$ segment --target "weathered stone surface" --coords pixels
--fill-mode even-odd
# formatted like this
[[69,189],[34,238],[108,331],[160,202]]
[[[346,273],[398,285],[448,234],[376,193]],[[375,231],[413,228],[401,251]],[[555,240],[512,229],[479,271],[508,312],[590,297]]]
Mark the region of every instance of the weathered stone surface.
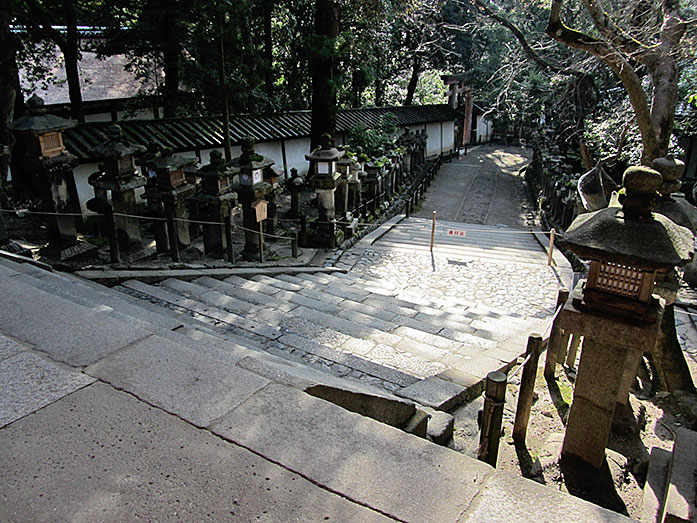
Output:
[[85,366],[133,342],[148,336],[149,332],[115,319],[106,313],[89,309],[23,284],[6,279],[0,282],[2,287],[3,307],[0,307],[0,324],[4,332],[23,342],[27,342],[50,355],[53,359],[74,366]]
[[131,393],[144,400],[176,414],[196,425],[202,427],[231,410],[267,384],[269,380],[235,366],[240,357],[230,354],[226,359],[222,357],[214,358],[156,336],[151,336],[85,369],[87,373]]
[[51,363],[32,353],[25,351],[0,361],[0,427],[1,427],[37,410],[95,381],[85,374],[63,368]]
[[485,483],[480,494],[471,508],[463,513],[459,521],[469,523],[509,522],[526,523],[533,521],[539,523],[569,523],[586,522],[611,523],[629,522],[633,520],[615,512],[605,509],[524,478],[509,476],[496,471]]
[[577,408],[572,407],[569,413],[569,419],[565,436],[562,453],[579,457],[596,468],[600,468],[605,458],[605,449],[613,416],[613,412],[601,408],[582,397],[574,397],[574,404]]
[[433,376],[420,381],[402,389],[397,392],[398,395],[412,400],[418,403],[440,410],[446,411],[451,409],[462,402],[466,393],[466,389],[458,384]]
[[27,349],[23,346],[9,338],[0,334],[0,361],[11,357]]
[[697,520],[697,488],[695,482],[697,471],[697,432],[680,427],[676,431],[676,437],[673,450],[672,463],[665,502],[665,519],[666,523],[689,522]]
[[384,516],[330,492],[246,450],[225,441],[105,385],[94,384],[0,431],[0,481],[3,485],[0,506],[0,519],[7,521],[129,521],[139,519],[162,521],[238,520],[243,521],[384,521]]
[[411,417],[403,428],[405,432],[412,434],[421,438],[426,438],[427,434],[427,429],[430,416],[428,413],[421,409],[417,409],[412,417]]
[[454,420],[453,416],[445,412],[429,409],[424,409],[429,413],[430,417],[427,428],[427,433],[430,439],[435,443],[442,445],[446,444],[453,437],[454,425]]
[[641,509],[641,519],[642,523],[653,523],[660,521],[666,490],[672,455],[670,451],[657,447],[651,447],[650,456],[646,481],[644,486]]
[[414,437],[399,430],[347,411],[329,403],[280,385],[269,385],[212,426],[211,430],[299,473],[316,483],[380,511],[406,521],[454,521],[470,505],[481,481],[492,469],[486,465],[467,458],[453,451]]
[[323,399],[348,410],[371,418],[395,427],[401,427],[406,424],[416,411],[414,404],[396,397],[390,397],[351,390],[344,386],[328,386],[321,383],[305,388],[305,392],[318,398]]

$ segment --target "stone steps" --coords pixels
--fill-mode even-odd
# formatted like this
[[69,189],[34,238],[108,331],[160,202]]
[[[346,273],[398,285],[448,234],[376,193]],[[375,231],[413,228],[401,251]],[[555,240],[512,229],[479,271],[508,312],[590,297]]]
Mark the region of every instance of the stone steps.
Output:
[[[135,281],[123,282],[124,288],[165,307],[173,307],[206,324],[219,335],[243,344],[249,339],[254,347],[298,363],[303,363],[337,376],[352,376],[365,383],[409,397],[433,408],[453,407],[466,397],[465,389],[477,390],[488,370],[508,368],[518,355],[516,348],[496,348],[504,336],[495,335],[498,328],[510,333],[512,324],[521,329],[530,325],[526,320],[505,318],[493,311],[457,307],[459,300],[419,295],[384,286],[381,282],[353,275],[297,273],[292,275],[242,277],[232,276],[219,280],[204,276],[191,281],[170,278],[153,285]],[[424,379],[430,380],[422,390],[415,386]],[[430,395],[435,386],[442,394]]]
[[697,432],[681,427],[675,430],[675,440],[672,452],[656,447],[652,449],[642,503],[642,516],[641,521],[647,523],[672,523],[697,521],[697,484],[695,480],[697,476]]

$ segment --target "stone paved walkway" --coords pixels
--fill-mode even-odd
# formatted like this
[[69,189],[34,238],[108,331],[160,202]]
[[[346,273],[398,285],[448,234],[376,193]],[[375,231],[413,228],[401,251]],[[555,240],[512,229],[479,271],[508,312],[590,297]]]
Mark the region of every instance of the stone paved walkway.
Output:
[[[421,209],[410,218],[402,220],[376,241],[363,241],[342,256],[336,265],[358,273],[369,274],[402,289],[426,290],[430,293],[467,300],[472,306],[494,311],[504,316],[517,316],[529,319],[543,319],[552,315],[562,271],[568,277],[571,270],[564,257],[554,256],[559,265],[556,271],[547,266],[547,253],[532,233],[533,218],[529,211],[522,176],[518,173],[527,161],[526,151],[515,148],[502,149],[484,146],[451,163],[444,164],[423,201]],[[434,252],[430,252],[431,217],[434,210],[438,213]],[[512,324],[511,330],[521,329],[518,324]]]

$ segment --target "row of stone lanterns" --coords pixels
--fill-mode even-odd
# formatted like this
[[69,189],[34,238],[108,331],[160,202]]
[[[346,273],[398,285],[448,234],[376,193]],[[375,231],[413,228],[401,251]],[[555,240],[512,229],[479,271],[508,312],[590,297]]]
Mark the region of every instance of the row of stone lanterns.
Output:
[[[131,144],[124,137],[120,126],[113,124],[107,128],[106,140],[90,151],[100,162],[98,171],[88,177],[96,196],[86,204],[89,208],[105,215],[106,232],[115,238],[113,248],[128,252],[138,251],[142,247],[140,223],[136,217],[136,189],[145,186],[144,197],[148,204],[148,214],[153,218],[157,253],[171,252],[174,259],[179,260],[179,250],[190,246],[189,207],[194,208],[191,219],[203,222],[205,253],[214,257],[231,256],[229,225],[231,212],[235,204],[234,191],[242,205],[245,236],[244,259],[258,259],[263,253],[263,231],[274,234],[277,222],[276,199],[281,190],[276,172],[271,169],[273,161],[255,153],[253,139],[243,139],[241,156],[226,164],[219,153],[214,152],[209,163],[195,171],[196,158],[176,156],[169,150]],[[321,148],[305,157],[311,162],[311,182],[317,196],[319,217],[314,227],[314,244],[331,247],[341,242],[343,231],[337,228],[337,219],[344,225],[362,207],[362,216],[377,215],[383,206],[423,161],[426,137],[424,133],[404,133],[397,143],[404,154],[391,147],[382,158],[367,163],[362,156],[352,157],[332,146],[330,137],[326,137]],[[42,99],[33,96],[29,101],[29,115],[13,122],[10,127],[19,137],[23,166],[37,176],[47,213],[51,248],[59,249],[62,258],[85,251],[76,238],[80,211],[72,170],[77,164],[77,158],[64,150],[62,132],[75,126],[76,122],[44,113]],[[291,192],[291,216],[299,216],[298,194],[306,182],[292,170],[285,187]],[[232,178],[237,177],[238,183],[233,187]]]

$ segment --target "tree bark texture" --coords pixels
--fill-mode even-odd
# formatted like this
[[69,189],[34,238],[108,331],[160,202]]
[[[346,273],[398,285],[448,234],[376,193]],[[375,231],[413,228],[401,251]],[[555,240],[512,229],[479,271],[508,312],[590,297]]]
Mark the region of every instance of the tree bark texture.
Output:
[[11,156],[11,152],[14,139],[7,126],[13,121],[16,95],[16,84],[17,71],[15,42],[9,26],[10,18],[9,7],[5,5],[0,8],[0,186],[4,186]]
[[314,149],[320,145],[322,135],[326,133],[334,137],[336,125],[336,88],[334,84],[335,76],[334,42],[339,33],[339,4],[331,0],[316,0],[315,25],[315,33],[316,43],[319,48],[314,49],[311,65],[312,77],[312,105],[311,128],[311,148]]
[[407,91],[404,103],[405,106],[412,105],[414,96],[418,82],[421,71],[421,58],[417,55],[415,55],[412,65],[412,69],[409,82],[407,87]]
[[178,104],[179,85],[180,81],[179,72],[179,62],[181,50],[177,32],[176,15],[174,11],[175,7],[168,7],[163,9],[162,18],[162,24],[163,46],[162,50],[163,58],[163,69],[165,78],[164,83],[164,90],[163,109],[164,117],[169,118],[176,116]]
[[62,50],[65,60],[66,76],[69,89],[69,95],[71,107],[71,116],[79,122],[84,122],[84,115],[78,64],[80,58],[79,45],[79,33],[77,27],[77,22],[73,0],[63,0],[63,7],[66,24],[66,31],[65,46]]
[[[546,32],[549,36],[570,47],[584,51],[598,58],[618,76],[628,94],[636,119],[643,145],[642,163],[647,166],[654,158],[667,155],[673,127],[676,106],[679,72],[675,58],[677,48],[686,30],[686,24],[680,15],[678,2],[674,0],[663,0],[663,22],[660,32],[660,42],[656,45],[646,45],[634,38],[630,37],[626,31],[616,25],[597,0],[584,0],[584,4],[599,34],[598,38],[567,27],[560,18],[564,0],[553,0]],[[653,98],[651,104],[636,69],[632,64],[637,62],[647,68],[653,82]]]

